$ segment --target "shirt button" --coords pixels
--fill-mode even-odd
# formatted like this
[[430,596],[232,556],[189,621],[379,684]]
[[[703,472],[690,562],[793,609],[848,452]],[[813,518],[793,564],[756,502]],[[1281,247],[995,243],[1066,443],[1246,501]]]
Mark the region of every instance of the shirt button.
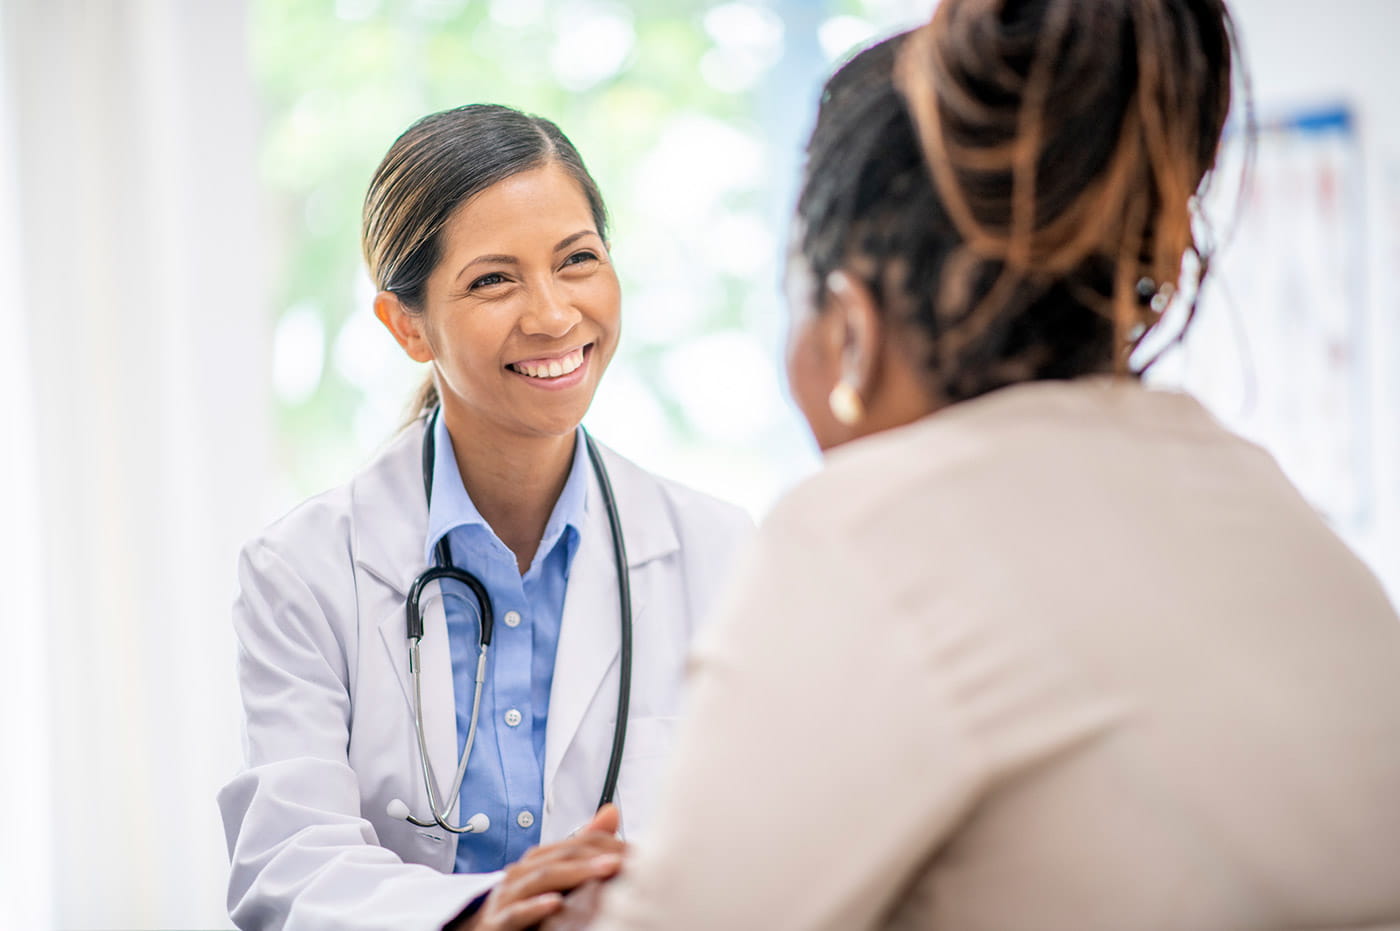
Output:
[[512,610],[505,614],[503,619],[505,624],[509,627],[513,628],[518,627],[522,619],[519,612]]
[[522,828],[530,828],[534,823],[534,816],[529,810],[521,810],[517,817],[517,824]]
[[517,727],[522,721],[522,713],[516,709],[510,709],[504,714],[504,719],[507,725],[511,727]]

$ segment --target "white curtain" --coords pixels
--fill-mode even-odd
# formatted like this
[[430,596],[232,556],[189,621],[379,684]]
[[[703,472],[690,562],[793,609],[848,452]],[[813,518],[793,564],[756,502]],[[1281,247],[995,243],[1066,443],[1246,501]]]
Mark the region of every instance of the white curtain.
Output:
[[[0,635],[4,644],[0,691],[0,796],[5,802],[7,840],[0,844],[0,928],[42,928],[51,923],[51,840],[47,824],[53,798],[48,791],[45,735],[51,724],[45,701],[44,594],[36,545],[42,523],[34,491],[38,482],[37,438],[28,352],[26,301],[19,272],[20,227],[17,221],[16,144],[9,117],[10,75],[0,70],[0,277],[5,297],[0,302]],[[0,21],[0,49],[8,43]]]
[[255,122],[244,0],[6,0],[0,15],[3,110],[0,144],[0,269],[4,284],[0,346],[0,537],[4,764],[0,769],[6,816],[0,847],[0,927],[227,927],[223,904],[226,858],[213,794],[238,764],[238,713],[228,615],[237,545],[264,522],[268,473],[268,317],[261,286],[263,249],[256,218]]

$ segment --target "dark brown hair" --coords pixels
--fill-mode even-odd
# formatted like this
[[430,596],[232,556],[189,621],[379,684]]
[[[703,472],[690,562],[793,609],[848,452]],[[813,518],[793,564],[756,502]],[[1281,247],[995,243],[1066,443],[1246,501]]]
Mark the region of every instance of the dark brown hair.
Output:
[[963,400],[1016,382],[1114,371],[1137,374],[1132,353],[1159,320],[1167,298],[1182,290],[1183,257],[1194,252],[1190,315],[1208,262],[1192,234],[1192,200],[1211,171],[1230,104],[1234,34],[1223,0],[943,0],[929,24],[862,52],[829,80],[812,137],[799,207],[803,253],[820,287],[837,267],[857,273],[885,308],[923,331],[932,388],[947,402]]
[[[589,203],[597,234],[607,240],[607,212],[602,196],[575,147],[552,121],[499,105],[473,104],[432,114],[415,122],[393,143],[373,175],[363,206],[362,249],[372,280],[379,290],[393,292],[411,311],[422,311],[427,280],[441,258],[440,230],[460,205],[505,178],[550,163],[561,165],[578,183]],[[434,380],[430,373],[411,408],[414,416],[433,407],[439,401]]]

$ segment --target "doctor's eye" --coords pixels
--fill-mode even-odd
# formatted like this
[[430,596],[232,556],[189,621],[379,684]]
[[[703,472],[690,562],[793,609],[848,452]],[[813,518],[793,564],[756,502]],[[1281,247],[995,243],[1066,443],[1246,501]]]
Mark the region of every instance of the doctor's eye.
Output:
[[471,283],[468,290],[477,290],[478,288],[487,287],[505,282],[506,278],[502,275],[498,273],[489,273],[478,278]]
[[598,256],[593,250],[582,250],[569,256],[564,263],[564,267],[580,265],[590,261],[598,261]]

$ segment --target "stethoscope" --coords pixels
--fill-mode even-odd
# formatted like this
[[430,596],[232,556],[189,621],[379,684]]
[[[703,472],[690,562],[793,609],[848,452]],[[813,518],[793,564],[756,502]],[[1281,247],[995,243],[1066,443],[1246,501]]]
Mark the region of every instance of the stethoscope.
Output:
[[[476,732],[489,649],[494,627],[492,600],[478,577],[453,565],[450,543],[445,534],[436,544],[435,563],[414,580],[407,595],[407,633],[415,728],[421,766],[432,818],[426,821],[413,816],[402,799],[394,799],[387,805],[387,815],[421,827],[439,827],[454,834],[481,833],[490,829],[490,819],[483,812],[472,815],[464,825],[454,825],[448,820],[458,803]],[[456,581],[472,592],[480,608],[479,647],[472,709],[468,731],[446,808],[440,806],[436,790],[437,784],[428,757],[422,713],[419,647],[424,632],[420,604],[423,590],[433,582]],[[612,801],[615,794],[625,740],[630,695],[632,650],[632,615],[626,553],[622,530],[607,470],[592,438],[584,431],[585,446],[600,488],[611,533],[620,605],[620,675],[616,720],[609,763],[598,808]],[[427,421],[422,450],[422,470],[425,494],[430,505],[435,458],[435,428],[441,409],[439,405]]]

